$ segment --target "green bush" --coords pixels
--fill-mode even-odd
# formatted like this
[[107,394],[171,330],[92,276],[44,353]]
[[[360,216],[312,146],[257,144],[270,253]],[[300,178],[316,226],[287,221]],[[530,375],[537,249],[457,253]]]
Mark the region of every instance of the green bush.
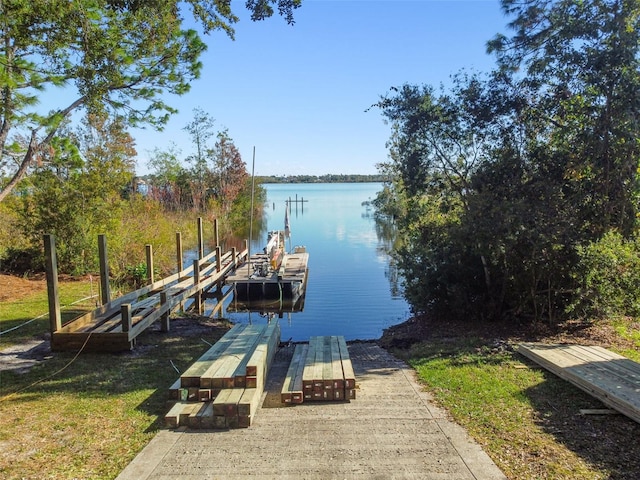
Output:
[[580,261],[576,275],[577,282],[580,286],[577,292],[576,299],[569,307],[570,311],[581,315],[598,317],[621,316],[640,316],[640,236],[636,236],[630,239],[626,239],[616,232],[609,232],[598,241],[577,249]]
[[5,273],[22,276],[44,271],[45,267],[43,251],[36,247],[25,247],[21,248],[13,247],[8,247],[0,257],[0,271]]

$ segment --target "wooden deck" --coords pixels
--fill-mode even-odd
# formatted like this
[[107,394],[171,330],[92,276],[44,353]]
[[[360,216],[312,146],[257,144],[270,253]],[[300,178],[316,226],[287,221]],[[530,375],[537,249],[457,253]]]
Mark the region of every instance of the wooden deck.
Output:
[[553,373],[570,382],[579,388],[592,395],[609,407],[640,423],[640,364],[601,347],[561,344],[524,343],[519,345],[518,352],[539,364]]
[[253,266],[269,263],[267,254],[256,254],[251,256],[251,268],[246,263],[240,266],[235,272],[227,277],[226,281],[228,284],[241,283],[252,283],[275,282],[279,281],[284,282],[292,282],[305,280],[306,276],[309,254],[305,253],[289,254],[285,254],[280,269],[265,277],[261,277],[253,275]]

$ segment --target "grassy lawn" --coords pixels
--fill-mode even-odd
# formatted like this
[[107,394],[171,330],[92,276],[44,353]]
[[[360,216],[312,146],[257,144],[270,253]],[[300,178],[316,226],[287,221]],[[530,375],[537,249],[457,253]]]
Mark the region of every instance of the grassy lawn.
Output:
[[[179,375],[174,366],[182,372],[209,347],[205,342],[214,343],[228,328],[227,323],[191,318],[174,320],[170,334],[160,333],[157,327],[140,336],[135,351],[118,354],[80,354],[77,358],[73,352],[53,353],[51,357],[26,373],[0,372],[0,479],[35,479],[45,478],[68,479],[113,479],[130,462],[162,426],[162,418],[167,409],[167,390]],[[2,331],[46,312],[46,291],[35,293],[19,300],[18,305],[5,302],[0,304]],[[2,348],[35,337],[44,338],[49,326],[46,317],[1,337]],[[80,281],[61,285],[61,303],[66,304],[86,296],[91,286]]]
[[515,479],[640,479],[640,446],[637,441],[640,429],[637,423],[621,415],[580,415],[580,409],[605,408],[600,402],[552,374],[540,368],[505,345],[489,348],[484,340],[468,338],[416,344],[409,350],[393,352],[415,368],[419,376],[440,405],[477,440],[508,477]]
[[[49,332],[48,305],[46,286],[43,279],[40,283],[34,283],[33,293],[25,296],[20,296],[17,300],[0,302],[0,331],[5,331],[18,327],[17,329],[0,337],[0,345],[4,348],[11,345],[24,343],[24,341],[41,338]],[[98,288],[96,280],[83,279],[83,280],[61,282],[59,285],[60,289],[60,302],[62,310],[62,322],[64,323],[74,318],[80,314],[95,308],[98,297]]]

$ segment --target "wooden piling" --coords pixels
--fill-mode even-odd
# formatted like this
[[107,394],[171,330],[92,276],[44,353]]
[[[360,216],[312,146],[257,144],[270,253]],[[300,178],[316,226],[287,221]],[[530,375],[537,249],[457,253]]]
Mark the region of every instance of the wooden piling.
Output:
[[107,246],[106,235],[100,234],[98,237],[99,261],[101,296],[101,304],[104,305],[111,301],[109,278],[109,271],[107,251]]
[[218,219],[214,217],[213,221],[214,241],[214,246],[216,247],[220,246],[219,237]]
[[[196,292],[193,297],[196,311],[198,315],[202,315],[202,294],[200,289],[198,288]],[[200,282],[200,259],[194,259],[193,263],[193,267],[194,285],[198,285]]]
[[176,255],[177,267],[177,271],[180,272],[184,269],[183,260],[183,248],[182,241],[181,232],[176,232]]
[[[161,332],[170,332],[170,309],[168,308],[161,316]],[[168,302],[168,296],[166,291],[162,291],[160,294],[160,303],[162,308],[165,308]]]
[[203,222],[202,217],[198,217],[197,222],[198,247],[198,259],[202,259],[204,256],[204,249],[203,226]]
[[129,332],[132,326],[131,305],[127,303],[121,306],[121,324],[123,332]]
[[44,237],[44,242],[46,266],[46,271],[49,311],[50,329],[52,334],[61,329],[61,312],[59,298],[58,282],[57,261],[55,242],[55,237],[47,233]]
[[147,244],[145,249],[146,251],[146,257],[147,279],[147,284],[150,285],[154,283],[154,274],[153,253],[153,249],[151,244]]

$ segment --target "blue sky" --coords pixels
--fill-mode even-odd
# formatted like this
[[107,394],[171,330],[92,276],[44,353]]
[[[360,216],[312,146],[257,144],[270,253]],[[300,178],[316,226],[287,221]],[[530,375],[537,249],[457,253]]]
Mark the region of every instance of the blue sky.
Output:
[[151,130],[134,130],[138,153],[138,172],[144,175],[150,152],[155,148],[167,149],[173,141],[185,157],[193,151],[184,127],[192,118],[194,108],[199,107],[216,119],[216,130],[227,129],[251,171],[253,146],[256,150],[255,171],[258,175],[372,174],[377,172],[376,164],[387,160],[386,143],[391,132],[378,109],[366,110],[391,88],[405,83],[438,85],[460,70],[489,71],[495,60],[486,53],[486,42],[499,32],[507,33],[507,19],[500,10],[498,0],[304,0],[295,14],[295,25],[289,26],[279,15],[257,24],[249,20],[242,1],[232,2],[241,19],[236,26],[236,38],[233,42],[220,31],[204,38],[209,47],[202,60],[204,65],[201,78],[193,83],[190,93],[169,102],[180,110],[161,133]]

